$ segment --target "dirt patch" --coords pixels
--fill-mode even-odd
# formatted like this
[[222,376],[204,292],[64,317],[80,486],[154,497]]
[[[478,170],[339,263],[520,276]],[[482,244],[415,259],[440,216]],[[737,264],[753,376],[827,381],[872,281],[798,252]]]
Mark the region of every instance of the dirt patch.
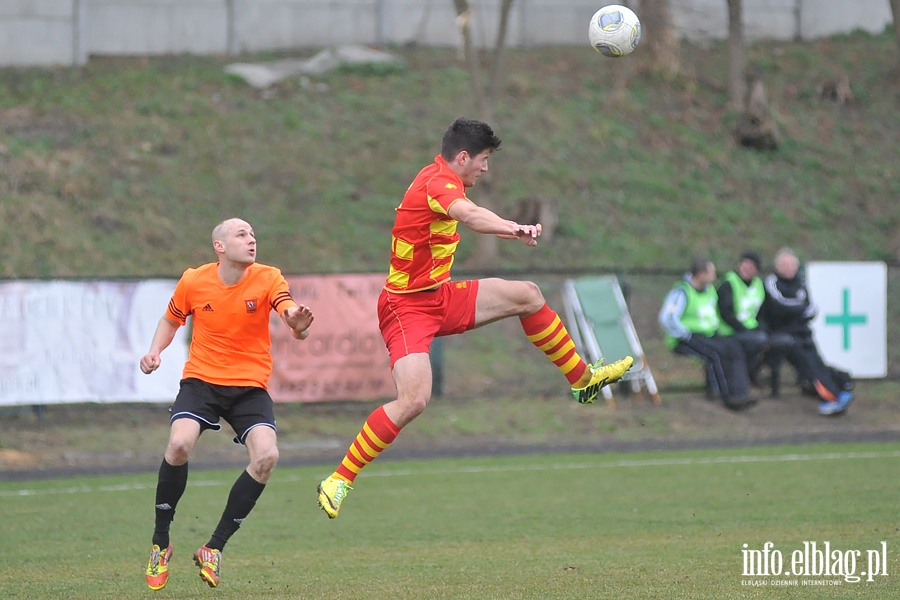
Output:
[[28,469],[38,467],[41,461],[39,457],[31,453],[8,449],[0,449],[0,469]]

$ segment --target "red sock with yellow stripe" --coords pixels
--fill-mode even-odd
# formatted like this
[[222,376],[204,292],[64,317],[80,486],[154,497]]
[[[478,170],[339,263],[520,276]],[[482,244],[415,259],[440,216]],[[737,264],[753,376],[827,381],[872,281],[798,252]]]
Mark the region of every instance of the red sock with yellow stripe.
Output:
[[520,318],[524,330],[530,341],[548,356],[548,357],[560,370],[564,374],[571,385],[578,384],[584,375],[589,372],[586,364],[576,351],[575,345],[557,313],[546,304],[534,314],[524,316]]
[[389,419],[382,406],[372,412],[354,441],[351,445],[345,457],[333,476],[346,481],[352,483],[363,467],[371,462],[385,449],[393,442],[401,429]]

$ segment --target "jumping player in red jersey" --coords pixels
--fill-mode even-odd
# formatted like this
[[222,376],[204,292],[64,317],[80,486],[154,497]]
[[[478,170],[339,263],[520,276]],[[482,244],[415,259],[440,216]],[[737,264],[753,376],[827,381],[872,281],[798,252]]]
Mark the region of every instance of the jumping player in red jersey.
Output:
[[155,506],[156,516],[149,561],[144,578],[153,591],[167,586],[168,566],[173,550],[168,535],[177,504],[186,489],[189,456],[203,431],[221,429],[220,418],[229,423],[236,434],[235,442],[246,446],[251,462],[232,486],[223,514],[210,540],[193,555],[202,579],[212,588],[219,585],[222,549],[254,507],[278,460],[273,402],[266,388],[272,366],[269,326],[270,311],[276,311],[296,339],[307,339],[314,316],[308,307],[295,303],[280,269],[256,263],[257,242],[251,226],[241,219],[229,219],[216,226],[211,237],[219,261],[186,270],[176,285],[174,293],[154,335],[149,351],[140,361],[141,370],[148,375],[161,365],[160,353],[170,345],[178,328],[191,316],[193,327],[189,358],[185,364],[179,392],[171,409],[170,436],[159,471]]
[[523,225],[503,218],[471,201],[465,193],[488,169],[488,158],[501,144],[488,123],[462,118],[455,120],[443,135],[441,154],[421,170],[407,190],[398,208],[392,233],[390,270],[378,303],[379,325],[389,352],[397,398],[372,412],[335,472],[318,485],[318,503],[330,518],[336,518],[358,472],[390,445],[400,431],[426,408],[432,393],[432,375],[429,352],[434,337],[456,334],[508,317],[519,317],[526,335],[556,365],[569,382],[575,399],[581,403],[593,402],[601,388],[620,379],[634,362],[630,356],[608,365],[587,365],[576,352],[575,346],[556,312],[549,307],[537,285],[527,281],[509,281],[496,278],[477,280],[451,281],[450,273],[459,239],[458,223],[476,232],[536,246],[541,232],[541,224]]

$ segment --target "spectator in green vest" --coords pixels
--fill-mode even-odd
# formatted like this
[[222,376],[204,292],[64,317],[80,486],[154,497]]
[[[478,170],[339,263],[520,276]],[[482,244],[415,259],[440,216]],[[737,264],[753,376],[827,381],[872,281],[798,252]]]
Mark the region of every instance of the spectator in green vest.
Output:
[[726,273],[718,289],[718,308],[722,323],[718,331],[723,335],[734,337],[741,345],[744,350],[751,380],[752,382],[758,374],[764,358],[768,352],[774,359],[788,354],[793,344],[793,338],[789,335],[781,333],[770,334],[759,324],[758,315],[766,296],[764,283],[760,276],[761,262],[759,254],[751,250],[747,250],[740,255],[736,268]]
[[719,330],[721,323],[718,308],[718,296],[714,283],[716,279],[715,265],[709,259],[701,258],[693,261],[690,272],[672,288],[666,297],[657,319],[664,332],[667,347],[674,352],[700,359],[706,364],[713,382],[726,407],[732,410],[743,410],[757,402],[749,393],[750,383],[744,350],[734,337],[720,335]]

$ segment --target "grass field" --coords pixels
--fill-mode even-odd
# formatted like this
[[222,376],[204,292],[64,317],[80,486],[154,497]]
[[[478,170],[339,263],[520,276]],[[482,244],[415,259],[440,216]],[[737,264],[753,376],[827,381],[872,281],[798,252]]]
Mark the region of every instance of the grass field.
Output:
[[[189,555],[209,537],[236,471],[200,471],[193,473],[173,527],[174,554],[169,587],[155,595],[146,589],[142,576],[152,522],[154,474],[0,483],[0,504],[5,522],[0,554],[0,585],[4,598],[194,598],[425,599],[684,598],[893,598],[900,596],[897,550],[900,539],[896,483],[900,477],[900,443],[789,446],[716,450],[622,454],[611,453],[468,459],[375,462],[359,479],[338,520],[330,522],[315,505],[314,488],[325,467],[279,468],[254,512],[224,553],[222,586],[212,591],[200,582]],[[767,541],[774,545],[766,564],[780,551],[784,570],[792,569],[792,556],[806,542],[829,543],[843,574],[851,570],[853,550],[862,553],[852,572],[866,571],[868,554],[888,557],[876,576],[852,583],[841,576],[747,576],[744,549],[762,551]]]

